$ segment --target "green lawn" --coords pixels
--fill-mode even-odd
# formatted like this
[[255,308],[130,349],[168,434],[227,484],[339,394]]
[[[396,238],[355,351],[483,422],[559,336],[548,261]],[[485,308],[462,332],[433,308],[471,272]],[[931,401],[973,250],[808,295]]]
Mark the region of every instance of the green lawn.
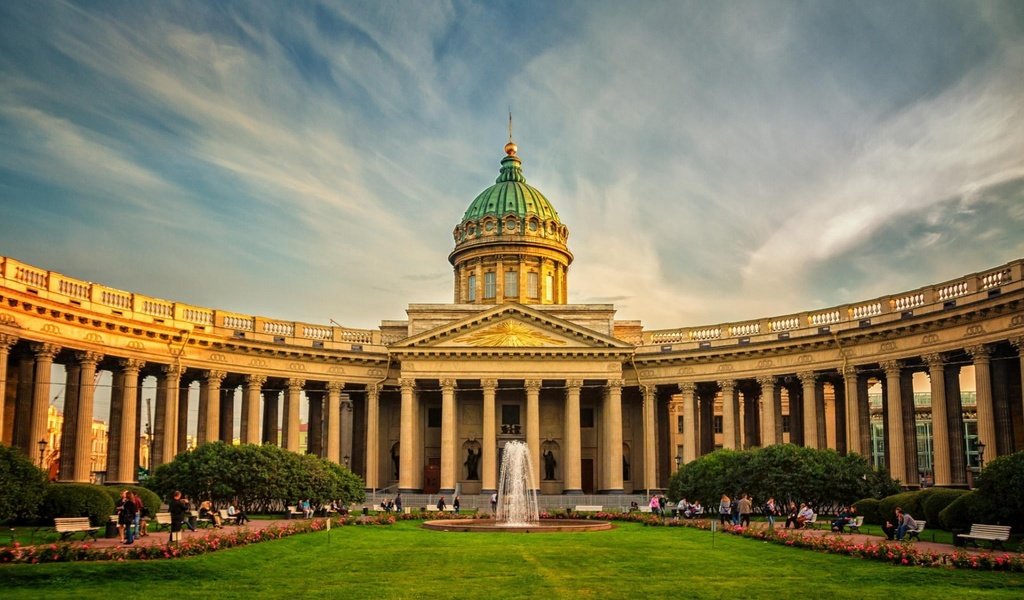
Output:
[[612,531],[577,534],[480,534],[433,532],[420,529],[417,522],[403,522],[391,527],[349,527],[311,534],[181,560],[103,564],[90,563],[0,566],[0,588],[5,598],[126,597],[162,598],[207,597],[463,598],[747,598],[752,597],[801,598],[932,598],[941,597],[1024,598],[1024,574],[977,572],[902,567],[784,547],[727,535],[715,535],[713,548],[711,533],[685,528],[647,528],[634,524],[620,524]]

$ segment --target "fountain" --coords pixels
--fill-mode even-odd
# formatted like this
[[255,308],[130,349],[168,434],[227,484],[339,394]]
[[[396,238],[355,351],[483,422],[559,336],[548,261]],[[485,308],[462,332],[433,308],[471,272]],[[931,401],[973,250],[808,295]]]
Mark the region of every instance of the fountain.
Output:
[[482,531],[527,532],[554,532],[589,531],[611,529],[611,523],[603,521],[559,519],[547,519],[541,522],[536,487],[533,480],[535,473],[528,445],[520,441],[510,441],[504,447],[497,497],[497,511],[494,519],[458,519],[426,521],[423,528],[446,531],[478,532]]

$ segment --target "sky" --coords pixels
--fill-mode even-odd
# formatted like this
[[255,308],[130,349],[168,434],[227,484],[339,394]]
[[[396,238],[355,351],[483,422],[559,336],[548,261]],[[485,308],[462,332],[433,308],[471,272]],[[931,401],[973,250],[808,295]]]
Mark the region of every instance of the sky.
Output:
[[87,281],[174,301],[279,319],[372,328],[385,319],[403,319],[408,303],[452,302],[452,231],[473,199],[496,179],[510,108],[525,175],[552,202],[570,231],[569,302],[616,304],[618,319],[641,319],[648,330],[756,319],[865,300],[955,278],[1024,257],[1024,4],[1018,1],[556,2],[77,2],[15,0],[0,3],[0,254]]

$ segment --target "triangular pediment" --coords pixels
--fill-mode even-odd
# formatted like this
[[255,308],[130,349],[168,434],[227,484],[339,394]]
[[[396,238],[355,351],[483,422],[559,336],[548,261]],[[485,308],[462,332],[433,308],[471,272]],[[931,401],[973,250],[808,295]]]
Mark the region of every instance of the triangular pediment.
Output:
[[440,349],[501,349],[505,350],[532,349],[578,350],[583,349],[632,349],[631,345],[611,337],[523,305],[515,304],[506,304],[487,309],[473,315],[405,339],[391,346],[394,350],[431,348]]

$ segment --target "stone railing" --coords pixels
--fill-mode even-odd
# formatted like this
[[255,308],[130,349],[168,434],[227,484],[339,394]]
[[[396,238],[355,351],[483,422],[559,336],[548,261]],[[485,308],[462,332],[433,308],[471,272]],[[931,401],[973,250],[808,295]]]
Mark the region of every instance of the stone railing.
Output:
[[366,351],[383,351],[383,342],[380,330],[359,329],[277,320],[183,304],[107,287],[102,285],[67,277],[57,272],[46,271],[7,257],[0,257],[0,289],[6,288],[29,293],[53,302],[64,303],[80,308],[125,319],[174,327],[181,330],[192,330],[234,339],[242,338],[268,342],[291,344],[349,350],[355,345]]
[[849,328],[863,327],[891,320],[897,320],[985,300],[993,295],[1016,289],[1024,289],[1024,259],[986,271],[965,276],[959,279],[871,300],[814,311],[742,322],[658,330],[643,331],[638,352],[661,352],[672,350],[760,341],[769,341],[807,335],[819,335]]

